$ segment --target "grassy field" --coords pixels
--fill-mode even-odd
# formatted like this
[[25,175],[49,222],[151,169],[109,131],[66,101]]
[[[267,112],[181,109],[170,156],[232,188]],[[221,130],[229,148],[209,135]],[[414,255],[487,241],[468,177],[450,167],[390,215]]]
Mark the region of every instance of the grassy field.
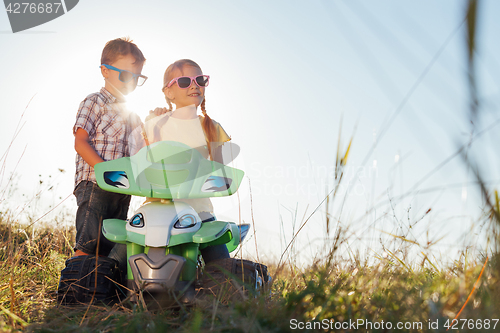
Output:
[[[63,268],[65,260],[71,256],[74,239],[74,229],[21,221],[4,210],[0,215],[0,332],[32,331],[39,332],[284,332],[292,331],[379,332],[446,332],[449,326],[449,332],[500,332],[500,253],[471,256],[465,247],[461,257],[450,264],[437,262],[422,249],[426,247],[404,239],[404,235],[395,235],[401,245],[395,248],[388,245],[383,253],[364,256],[352,254],[348,260],[339,255],[339,249],[349,238],[338,230],[329,244],[325,244],[325,254],[305,268],[295,267],[293,255],[282,263],[262,262],[269,266],[274,282],[269,294],[253,296],[246,300],[227,304],[215,297],[201,301],[193,306],[151,311],[136,304],[127,303],[110,306],[90,306],[66,307],[58,304],[56,294],[60,272]],[[480,107],[474,69],[476,7],[478,1],[468,0],[467,16],[468,79],[470,88],[472,134],[478,130],[473,127]],[[350,143],[345,153],[340,153],[340,130],[335,179],[338,185],[342,178],[342,169],[349,153]],[[494,202],[487,202],[486,209],[491,212],[490,221],[494,225],[500,221],[500,201],[497,193]],[[486,200],[492,199],[479,172],[472,168],[481,188],[481,193]],[[471,167],[475,164],[464,155],[464,162]],[[418,256],[407,256],[412,251],[422,254]],[[0,204],[8,198],[0,197]],[[464,152],[461,147],[457,155]],[[327,231],[329,218],[327,213]]]
[[[306,269],[299,269],[289,264],[278,266],[268,263],[274,282],[270,295],[260,295],[241,302],[223,304],[215,298],[201,302],[193,307],[150,311],[130,303],[107,307],[103,306],[64,307],[57,304],[56,293],[60,271],[64,266],[64,260],[73,254],[70,246],[75,230],[62,228],[54,229],[48,226],[38,226],[36,230],[16,223],[3,214],[0,223],[0,332],[11,332],[22,330],[40,332],[199,332],[203,331],[234,332],[336,331],[340,332],[363,331],[383,332],[396,331],[416,332],[423,331],[444,332],[446,323],[455,317],[465,303],[475,284],[476,288],[459,317],[458,328],[470,326],[475,331],[493,332],[500,329],[500,323],[493,328],[500,316],[500,256],[496,255],[489,259],[477,284],[486,257],[472,258],[464,256],[447,268],[427,260],[417,263],[395,256],[371,258],[371,265],[358,258],[347,262],[339,260],[336,253],[343,240],[340,234],[330,247],[329,253]],[[436,320],[440,327],[436,330],[429,329],[429,325],[434,328]]]

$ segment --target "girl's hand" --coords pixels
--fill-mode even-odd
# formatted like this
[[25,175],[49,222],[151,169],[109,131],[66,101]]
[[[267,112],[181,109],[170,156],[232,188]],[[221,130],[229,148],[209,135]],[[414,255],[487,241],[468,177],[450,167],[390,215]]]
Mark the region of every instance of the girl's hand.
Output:
[[154,110],[150,110],[149,113],[150,114],[146,117],[146,121],[147,121],[157,116],[159,116],[168,112],[168,109],[164,107],[162,108],[155,108]]

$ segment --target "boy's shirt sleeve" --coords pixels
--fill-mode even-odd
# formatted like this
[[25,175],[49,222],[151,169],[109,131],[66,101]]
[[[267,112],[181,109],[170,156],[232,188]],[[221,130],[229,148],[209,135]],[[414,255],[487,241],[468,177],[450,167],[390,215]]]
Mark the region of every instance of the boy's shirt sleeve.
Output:
[[86,98],[85,100],[81,102],[79,108],[76,118],[76,122],[73,128],[73,134],[75,135],[78,128],[81,128],[85,130],[89,136],[93,136],[97,127],[96,123],[98,118],[97,116],[99,111],[99,105],[95,99],[90,98]]

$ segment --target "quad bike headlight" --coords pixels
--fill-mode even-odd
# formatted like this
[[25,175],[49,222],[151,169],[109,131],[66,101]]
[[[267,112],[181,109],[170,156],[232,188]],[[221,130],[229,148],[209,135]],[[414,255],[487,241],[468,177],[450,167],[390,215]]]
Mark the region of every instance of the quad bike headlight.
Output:
[[133,227],[141,228],[144,227],[144,219],[142,214],[140,213],[139,213],[135,215],[129,220],[129,224]]
[[197,221],[195,216],[191,214],[186,214],[178,218],[174,225],[174,228],[188,228],[192,227],[196,225]]

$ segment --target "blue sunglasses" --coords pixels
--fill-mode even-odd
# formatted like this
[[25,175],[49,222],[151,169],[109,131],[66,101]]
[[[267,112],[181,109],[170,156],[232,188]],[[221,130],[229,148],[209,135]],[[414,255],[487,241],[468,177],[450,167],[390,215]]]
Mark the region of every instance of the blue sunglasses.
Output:
[[106,64],[102,64],[99,67],[103,66],[111,70],[113,70],[119,72],[119,80],[125,83],[130,82],[133,78],[136,82],[137,86],[141,86],[146,82],[147,78],[146,76],[139,74],[135,74],[129,71],[120,69],[117,68]]

